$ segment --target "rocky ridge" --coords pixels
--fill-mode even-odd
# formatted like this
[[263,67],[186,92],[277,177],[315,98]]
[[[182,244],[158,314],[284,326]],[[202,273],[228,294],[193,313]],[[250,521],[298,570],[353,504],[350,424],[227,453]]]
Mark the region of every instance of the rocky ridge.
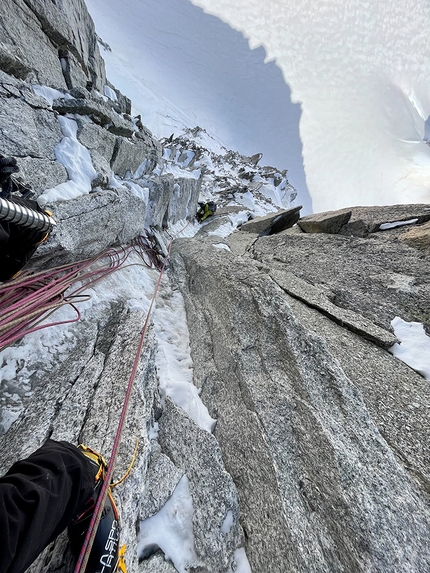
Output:
[[[245,547],[252,572],[399,571],[424,572],[430,559],[429,461],[428,438],[430,405],[427,380],[387,352],[396,341],[391,325],[394,316],[423,323],[430,333],[428,256],[430,249],[428,205],[358,208],[300,218],[300,208],[290,208],[296,194],[283,170],[260,166],[261,155],[246,157],[218,146],[201,127],[158,142],[138,118],[130,117],[130,101],[107,82],[92,22],[82,1],[44,3],[37,0],[9,0],[0,27],[0,153],[17,157],[24,182],[31,184],[37,196],[73,178],[56,157],[56,147],[65,137],[58,118],[65,117],[77,123],[77,141],[89,151],[95,176],[81,196],[49,205],[59,225],[31,262],[33,270],[94,256],[107,247],[127,245],[145,229],[151,231],[165,251],[170,229],[187,225],[196,236],[174,240],[171,264],[158,304],[162,310],[179,290],[185,301],[195,384],[216,425],[213,434],[203,429],[160,388],[158,324],[151,326],[139,368],[116,472],[120,478],[128,466],[136,437],[140,438],[137,460],[129,479],[114,492],[121,511],[128,572],[175,572],[176,568],[154,547],[145,549],[140,561],[137,552],[139,522],[156,514],[171,497],[182,476],[187,475],[194,511],[192,525],[196,558],[185,568],[196,573],[225,573],[237,570],[237,548]],[[82,320],[66,330],[53,329],[44,352],[33,334],[31,355],[23,355],[24,341],[2,352],[1,421],[2,471],[50,437],[86,443],[108,455],[144,314],[121,295],[124,282],[138,280],[138,267],[113,274],[106,289],[118,294],[104,300],[95,289],[96,302],[83,312]],[[30,567],[31,572],[70,571],[71,560],[65,534]],[[217,214],[199,228],[192,222],[199,199],[217,201]]]

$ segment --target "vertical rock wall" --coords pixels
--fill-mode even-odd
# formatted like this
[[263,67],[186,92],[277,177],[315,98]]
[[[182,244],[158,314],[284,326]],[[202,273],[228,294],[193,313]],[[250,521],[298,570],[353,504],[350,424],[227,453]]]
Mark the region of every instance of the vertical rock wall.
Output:
[[86,86],[90,81],[95,88],[102,91],[106,82],[104,63],[100,55],[94,25],[83,0],[64,1],[60,0],[51,1],[37,0],[3,0],[2,5],[2,18],[0,22],[0,69],[21,79],[58,88],[70,89],[79,86]]
[[244,231],[233,233],[219,250],[219,236],[176,242],[173,254],[173,273],[185,299],[190,330],[195,382],[211,415],[218,420],[214,434],[221,446],[224,462],[238,489],[247,554],[254,573],[270,571],[319,572],[425,572],[430,561],[429,434],[429,382],[386,351],[396,341],[389,324],[395,315],[429,325],[428,303],[429,295],[428,248],[410,246],[402,240],[411,230],[396,228],[386,233],[378,231],[383,221],[409,219],[425,221],[430,213],[425,205],[385,208],[373,208],[353,213],[354,227],[362,229],[361,236],[303,233],[297,227],[283,233],[261,237]]

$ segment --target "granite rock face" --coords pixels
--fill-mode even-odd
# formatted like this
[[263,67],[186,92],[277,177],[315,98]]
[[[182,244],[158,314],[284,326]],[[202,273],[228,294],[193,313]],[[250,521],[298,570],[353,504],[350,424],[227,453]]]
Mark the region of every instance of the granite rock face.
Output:
[[[245,235],[236,232],[225,241],[232,251],[214,249],[215,237],[174,243],[173,274],[185,298],[190,330],[195,382],[211,416],[218,419],[214,435],[220,444],[226,469],[233,478],[239,494],[246,549],[253,572],[280,571],[314,572],[337,571],[424,571],[430,558],[429,467],[430,454],[428,437],[430,406],[427,381],[383,349],[393,341],[389,322],[396,316],[429,324],[428,306],[429,294],[428,261],[420,251],[378,232],[365,238],[324,234],[284,234],[260,237],[248,234],[248,248],[244,248]],[[375,221],[387,218],[375,207],[370,217]],[[422,208],[409,207],[409,212],[422,213]],[[400,210],[391,209],[398,221],[401,217]],[[355,328],[352,317],[364,328]],[[340,318],[346,309],[349,319]],[[378,343],[379,334],[387,343]],[[389,230],[401,234],[402,228]]]
[[128,172],[135,173],[140,166],[145,162],[141,175],[151,173],[161,159],[161,145],[152,137],[146,137],[144,140],[139,138],[131,141],[123,137],[117,137],[114,151],[111,158],[111,168],[115,174],[125,177]]
[[22,79],[58,88],[71,88],[75,86],[85,86],[89,81],[101,92],[106,82],[104,63],[100,56],[93,22],[83,0],[74,0],[60,4],[38,0],[4,0],[2,7],[2,19],[0,23],[0,69]]
[[144,180],[140,183],[147,187],[149,194],[149,207],[147,216],[152,226],[160,228],[166,226],[169,220],[173,225],[179,220],[192,217],[195,214],[201,183],[198,179],[174,178],[171,174],[167,174],[155,179]]
[[146,213],[146,207],[145,202],[125,188],[90,194],[73,200],[53,204],[49,206],[55,220],[62,222],[55,227],[48,241],[40,246],[30,263],[28,268],[46,268],[46,266],[54,266],[92,257],[97,255],[112,245],[123,245],[129,243],[142,232]]
[[17,97],[0,98],[0,133],[3,155],[11,155],[17,157],[31,157],[37,159],[48,159],[55,162],[54,147],[61,141],[62,137],[59,123],[54,114],[47,109],[35,109],[22,101],[19,91]]
[[260,239],[255,246],[254,255],[261,263],[270,261],[271,269],[286,269],[312,285],[324,289],[333,304],[341,308],[356,312],[380,327],[390,331],[390,321],[397,315],[408,321],[418,321],[430,326],[430,309],[427,301],[430,294],[428,259],[422,252],[409,246],[405,243],[394,244],[394,240],[387,242],[384,236],[385,232],[371,235],[367,239],[340,235],[299,234]]
[[[239,524],[239,502],[232,478],[225,470],[220,449],[216,439],[208,432],[200,428],[177,406],[167,397],[163,413],[159,421],[160,428],[159,441],[162,450],[182,472],[189,478],[190,492],[194,507],[193,526],[197,559],[204,571],[227,571],[231,563],[231,557],[234,549],[243,543],[243,534]],[[227,533],[221,530],[229,512],[231,514],[232,526]]]
[[[126,543],[128,573],[174,573],[176,569],[160,550],[139,562],[137,542],[140,521],[156,515],[170,499],[183,475],[187,476],[194,512],[192,525],[196,558],[189,573],[231,573],[236,571],[235,550],[245,547],[253,573],[361,573],[426,572],[430,561],[429,382],[386,351],[396,340],[390,325],[394,316],[423,323],[430,333],[429,206],[357,207],[298,219],[300,208],[289,208],[296,195],[283,170],[259,166],[261,153],[248,158],[231,151],[219,156],[202,148],[197,139],[205,131],[198,127],[178,137],[158,142],[138,118],[130,118],[131,102],[107,81],[93,25],[83,1],[4,0],[0,28],[0,154],[16,156],[24,182],[32,185],[36,195],[69,179],[65,168],[56,159],[56,147],[63,137],[57,115],[73,113],[78,126],[77,140],[89,150],[97,175],[89,194],[50,205],[58,224],[48,241],[40,246],[29,267],[38,270],[90,257],[111,246],[126,246],[146,228],[161,238],[166,227],[194,217],[199,196],[217,197],[219,210],[193,239],[175,240],[168,276],[184,297],[189,328],[194,382],[216,425],[213,435],[202,429],[178,406],[160,391],[156,358],[162,346],[151,325],[140,361],[115,473],[119,479],[127,469],[138,437],[137,458],[129,478],[114,491],[122,516],[122,543]],[[130,309],[119,293],[127,275],[119,275],[114,297],[97,299],[79,322],[52,334],[56,350],[27,356],[18,341],[12,358],[5,349],[1,364],[15,360],[16,376],[7,375],[0,388],[0,404],[18,404],[17,410],[0,409],[0,473],[50,438],[86,443],[109,456],[144,314]],[[64,533],[30,567],[30,573],[66,573],[74,568]],[[277,189],[280,212],[246,222],[252,215],[244,200],[249,193],[263,203],[262,182]],[[35,83],[57,88],[49,102]],[[242,230],[226,238],[221,230],[242,224]],[[106,85],[116,93],[116,101],[100,96]]]
[[[50,366],[41,364],[32,380],[35,400],[28,400],[25,416],[18,420],[1,439],[2,445],[8,452],[2,457],[0,470],[2,475],[13,462],[31,453],[49,437],[77,444],[83,442],[102,452],[111,451],[118,421],[118,408],[112,408],[112,403],[120,404],[124,398],[127,377],[134,357],[135,347],[143,319],[139,312],[130,314],[119,304],[108,308],[96,309],[90,318],[77,326],[78,342],[66,357],[60,355]],[[136,525],[138,521],[139,501],[143,485],[141,476],[146,470],[151,449],[148,432],[154,421],[154,404],[158,401],[157,380],[153,356],[155,349],[154,337],[150,335],[140,361],[117,464],[118,480],[125,472],[132,456],[136,438],[139,438],[139,449],[133,472],[124,485],[114,493],[121,513],[128,516],[122,523],[122,539],[130,548],[127,558],[131,571],[137,571],[137,555],[133,548],[136,544]],[[67,549],[67,536],[63,535],[41,555],[31,567],[31,571],[59,570],[65,573],[70,570],[71,559]],[[104,432],[95,431],[102,423]]]
[[110,132],[116,135],[121,135],[127,137],[131,137],[134,132],[132,121],[126,119],[111,108],[112,107],[100,99],[94,99],[89,95],[85,98],[76,98],[68,99],[60,98],[55,100],[53,104],[53,109],[62,115],[71,114],[75,114],[83,116],[88,116],[94,121],[104,127]]

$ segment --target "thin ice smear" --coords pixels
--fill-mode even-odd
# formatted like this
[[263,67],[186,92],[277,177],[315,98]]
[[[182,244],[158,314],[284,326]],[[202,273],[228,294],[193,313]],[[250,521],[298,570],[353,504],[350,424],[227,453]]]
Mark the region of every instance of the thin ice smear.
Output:
[[193,515],[193,507],[188,484],[188,478],[184,475],[179,482],[170,498],[157,514],[141,522],[137,549],[139,558],[148,557],[159,548],[163,551],[166,560],[171,560],[179,573],[188,573],[189,567],[197,565],[197,559],[194,548],[194,538],[192,521]]
[[199,391],[193,383],[193,363],[190,355],[189,338],[183,299],[179,291],[172,291],[166,279],[157,302],[157,307],[153,315],[154,323],[158,340],[158,349],[156,361],[160,382],[160,390],[163,395],[168,396],[179,406],[203,429],[212,432],[216,422],[209,414],[199,395]]
[[38,199],[39,204],[43,206],[48,203],[68,199],[72,199],[84,194],[90,193],[92,181],[98,176],[93,166],[89,150],[80,143],[77,138],[77,131],[78,127],[76,121],[60,115],[59,120],[64,138],[55,148],[55,153],[57,161],[65,167],[68,173],[69,180],[45,191]]
[[426,334],[422,324],[415,322],[407,322],[396,316],[391,323],[395,334],[400,341],[400,344],[396,344],[391,347],[390,352],[399,359],[421,374],[425,379],[430,381],[430,338]]

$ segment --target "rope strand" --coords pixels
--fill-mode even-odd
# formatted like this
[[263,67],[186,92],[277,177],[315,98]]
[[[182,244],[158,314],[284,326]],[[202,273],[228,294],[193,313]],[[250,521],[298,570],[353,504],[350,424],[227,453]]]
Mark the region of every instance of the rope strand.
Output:
[[120,417],[111,455],[106,473],[87,532],[78,560],[75,567],[74,573],[84,573],[86,568],[101,517],[103,509],[111,482],[117,455],[125,422],[133,385],[136,375],[139,361],[146,335],[152,310],[170,254],[173,238],[169,244],[168,252],[161,270],[158,279],[140,337],[132,369],[128,383],[125,397]]

